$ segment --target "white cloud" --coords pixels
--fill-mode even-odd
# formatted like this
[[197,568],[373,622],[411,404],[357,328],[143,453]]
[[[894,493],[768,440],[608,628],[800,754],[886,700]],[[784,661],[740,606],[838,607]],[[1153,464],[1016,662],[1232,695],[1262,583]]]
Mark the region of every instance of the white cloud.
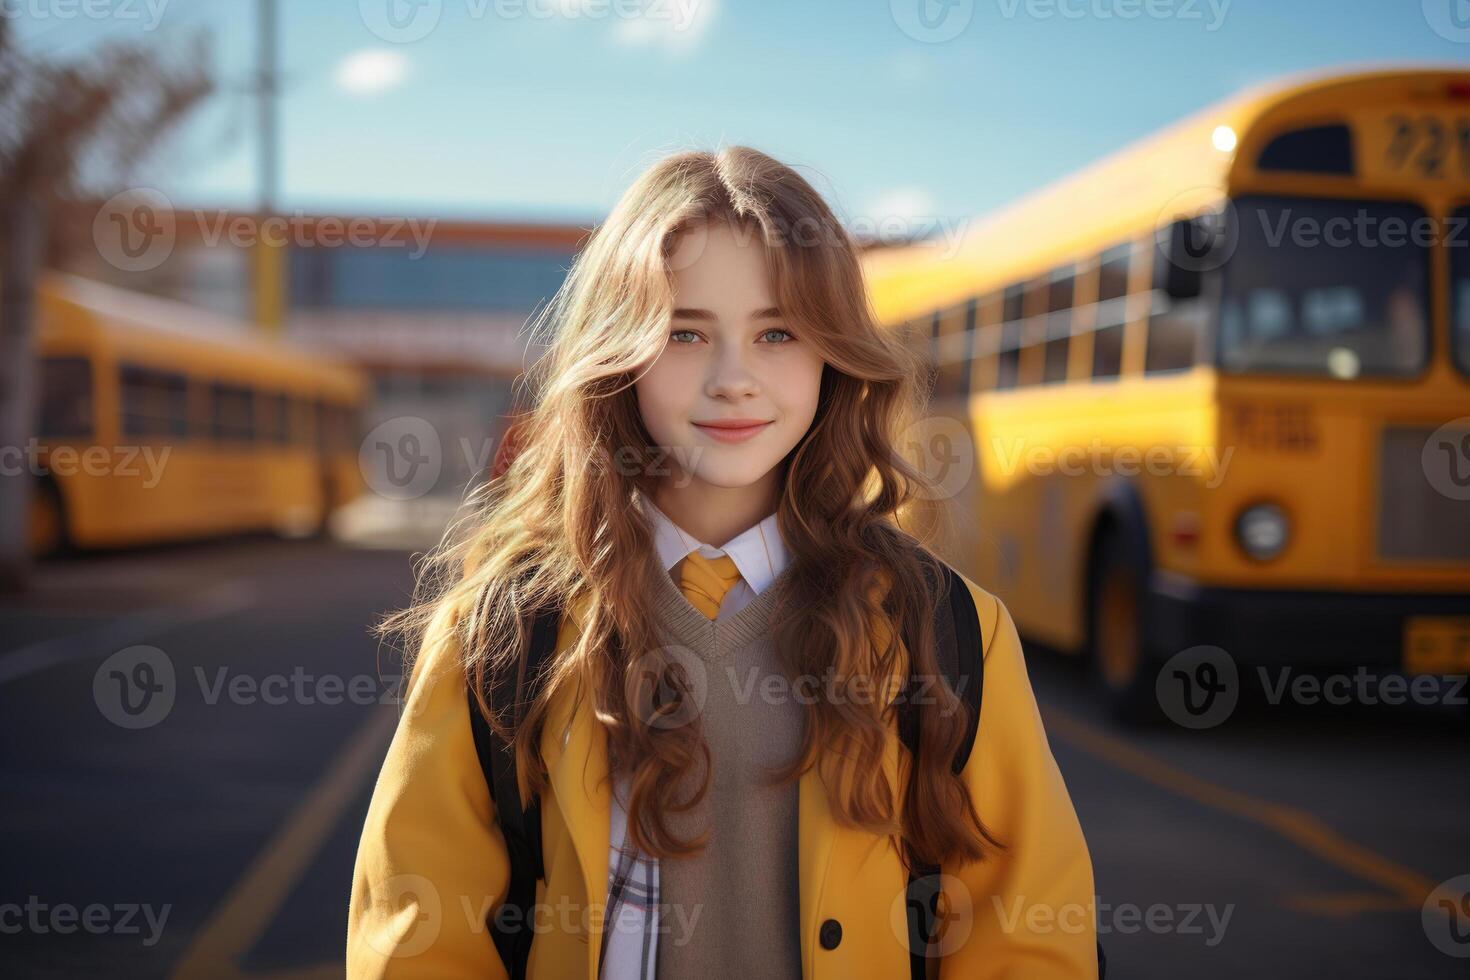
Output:
[[639,6],[642,12],[639,16],[619,18],[613,36],[617,43],[627,46],[643,46],[660,47],[673,54],[684,55],[696,49],[704,38],[716,14],[718,0],[646,0]]
[[909,219],[931,217],[937,212],[933,196],[925,189],[915,186],[890,188],[881,194],[871,202],[866,212],[869,219],[877,221],[887,218]]
[[338,88],[352,95],[373,95],[395,87],[403,82],[408,73],[408,61],[400,52],[383,49],[366,49],[351,54],[338,63],[334,73],[334,82]]

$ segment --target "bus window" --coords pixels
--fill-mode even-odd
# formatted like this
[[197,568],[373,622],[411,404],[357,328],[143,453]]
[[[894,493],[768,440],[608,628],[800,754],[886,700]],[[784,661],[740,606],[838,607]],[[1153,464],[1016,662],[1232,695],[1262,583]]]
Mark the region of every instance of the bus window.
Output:
[[[1153,307],[1149,315],[1145,343],[1145,359],[1144,370],[1146,374],[1185,369],[1197,361],[1197,350],[1203,331],[1207,310],[1206,302],[1192,290],[1188,298],[1182,299],[1170,294],[1182,278],[1195,278],[1195,269],[1185,265],[1174,266],[1165,249],[1156,247],[1152,253]],[[1176,222],[1174,228],[1179,228],[1183,223]]]
[[1464,207],[1455,212],[1451,229],[1460,228],[1460,237],[1449,242],[1451,259],[1452,345],[1456,362],[1463,373],[1470,374],[1470,255],[1466,255],[1470,245],[1464,238],[1465,228],[1470,227],[1470,207]]
[[974,363],[978,308],[978,298],[972,297],[965,303],[962,323],[963,337],[962,359],[960,363],[959,396],[967,399],[971,393],[971,383]]
[[1022,339],[1021,332],[1025,285],[1018,283],[1006,287],[1003,293],[1001,342],[996,385],[997,389],[1015,388],[1018,382]]
[[248,387],[216,382],[210,386],[210,412],[212,437],[217,441],[248,442],[254,439],[256,431],[253,393]]
[[90,438],[93,431],[93,395],[90,360],[79,357],[47,357],[40,361],[40,378],[38,432],[41,438],[50,439]]
[[1129,260],[1132,246],[1130,242],[1104,250],[1099,257],[1097,305],[1095,315],[1092,375],[1096,379],[1117,377],[1121,370],[1123,340],[1128,290]]
[[941,311],[936,311],[930,316],[927,329],[928,337],[928,357],[933,380],[931,390],[935,398],[944,398],[952,394],[953,384],[953,372],[944,362],[943,338],[944,318]]
[[282,392],[266,396],[262,394],[262,401],[266,403],[268,409],[262,428],[263,437],[268,440],[277,444],[286,444],[291,441],[292,425],[291,401],[287,393]]
[[936,397],[968,397],[970,365],[973,347],[974,300],[935,315],[935,340],[933,346],[938,366],[937,384],[934,390]]
[[1261,196],[1246,196],[1235,201],[1240,233],[1233,253],[1225,266],[1217,344],[1221,367],[1234,371],[1301,374],[1349,379],[1360,376],[1413,376],[1426,365],[1428,346],[1428,251],[1412,230],[1426,219],[1423,209],[1401,202]]
[[1053,271],[1047,289],[1047,300],[1045,325],[1046,335],[1042,382],[1047,383],[1065,381],[1067,374],[1068,351],[1074,288],[1074,268],[1069,265]]
[[164,436],[181,437],[188,435],[188,386],[186,377],[179,373],[162,371],[137,365],[123,364],[120,369],[121,432],[126,436]]
[[995,346],[998,340],[1001,305],[1000,294],[993,293],[977,300],[975,316],[976,326],[970,341],[970,349],[974,358],[972,382],[972,390],[979,391],[993,389],[996,383],[997,358]]

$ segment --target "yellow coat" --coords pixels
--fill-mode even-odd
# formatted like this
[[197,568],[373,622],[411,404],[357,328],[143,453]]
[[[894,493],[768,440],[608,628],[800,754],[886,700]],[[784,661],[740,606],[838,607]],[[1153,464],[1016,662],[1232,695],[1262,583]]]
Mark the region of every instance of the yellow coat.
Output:
[[[485,980],[506,977],[485,921],[507,892],[509,864],[471,736],[465,687],[452,650],[427,651],[378,779],[360,842],[351,893],[346,957],[348,976]],[[999,599],[965,579],[977,604],[985,667],[981,723],[963,777],[988,828],[1010,847],[979,862],[944,869],[942,906],[948,918],[937,976],[970,980],[1072,980],[1097,977],[1093,872],[1083,833],[1042,727],[1013,620]],[[546,880],[537,884],[537,929],[528,966],[531,980],[595,979],[608,880],[610,805],[605,739],[583,699],[574,716],[564,698],[551,706],[541,745],[551,782],[541,804]],[[909,974],[903,899],[907,876],[889,839],[836,823],[815,766],[799,782],[800,938],[804,980],[904,980]],[[837,948],[823,949],[817,933],[827,918],[843,926]],[[895,781],[901,744],[892,730],[885,763]],[[560,649],[572,642],[575,617],[565,617],[557,641]]]

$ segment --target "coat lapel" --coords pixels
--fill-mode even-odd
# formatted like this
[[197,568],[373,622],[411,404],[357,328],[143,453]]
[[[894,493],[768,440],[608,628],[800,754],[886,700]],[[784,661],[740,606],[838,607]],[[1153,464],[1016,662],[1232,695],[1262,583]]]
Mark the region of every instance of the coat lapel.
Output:
[[[548,769],[549,780],[564,819],[580,865],[588,908],[588,979],[596,980],[608,881],[611,819],[611,801],[605,731],[595,721],[589,698],[566,693],[550,705],[541,737],[541,752]],[[573,618],[563,618],[557,648],[564,649],[575,642]]]

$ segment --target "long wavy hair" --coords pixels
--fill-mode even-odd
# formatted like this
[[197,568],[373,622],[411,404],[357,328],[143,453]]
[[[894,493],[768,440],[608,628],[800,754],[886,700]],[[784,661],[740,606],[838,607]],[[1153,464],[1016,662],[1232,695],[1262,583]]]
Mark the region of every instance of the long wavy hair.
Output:
[[[816,191],[793,169],[754,149],[734,145],[716,152],[682,152],[666,157],[640,175],[580,250],[560,291],[532,320],[532,331],[548,348],[522,381],[519,450],[507,468],[470,493],[465,510],[421,568],[413,604],[386,619],[379,630],[404,637],[404,653],[451,646],[488,722],[513,745],[530,793],[543,792],[549,777],[538,747],[549,704],[563,692],[587,698],[606,733],[610,771],[629,775],[629,827],[635,845],[662,858],[695,853],[708,838],[677,839],[663,816],[695,805],[708,789],[708,779],[691,800],[675,799],[684,771],[708,752],[696,718],[670,725],[684,689],[676,662],[658,659],[652,527],[633,499],[653,492],[661,461],[640,416],[633,385],[669,341],[673,291],[669,259],[680,236],[717,219],[763,243],[775,299],[797,336],[817,349],[825,363],[815,419],[802,440],[781,463],[778,527],[791,555],[790,578],[772,612],[772,638],[789,679],[906,677],[909,663],[899,636],[918,637],[914,667],[921,676],[939,677],[934,634],[940,582],[938,560],[897,523],[901,508],[920,497],[939,499],[930,480],[899,452],[900,435],[921,417],[929,392],[925,366],[900,338],[879,328],[868,301],[855,245]],[[836,820],[880,834],[901,835],[915,859],[928,863],[980,860],[994,843],[949,761],[965,735],[965,714],[952,690],[940,682],[920,715],[918,767],[901,751],[899,787],[891,786],[880,763],[898,708],[883,698],[806,698],[801,751],[769,778],[780,784],[820,765]],[[576,643],[553,658],[535,701],[497,713],[486,696],[491,685],[526,681],[523,656],[534,615],[549,604],[580,617]],[[651,658],[659,696],[645,703]]]

